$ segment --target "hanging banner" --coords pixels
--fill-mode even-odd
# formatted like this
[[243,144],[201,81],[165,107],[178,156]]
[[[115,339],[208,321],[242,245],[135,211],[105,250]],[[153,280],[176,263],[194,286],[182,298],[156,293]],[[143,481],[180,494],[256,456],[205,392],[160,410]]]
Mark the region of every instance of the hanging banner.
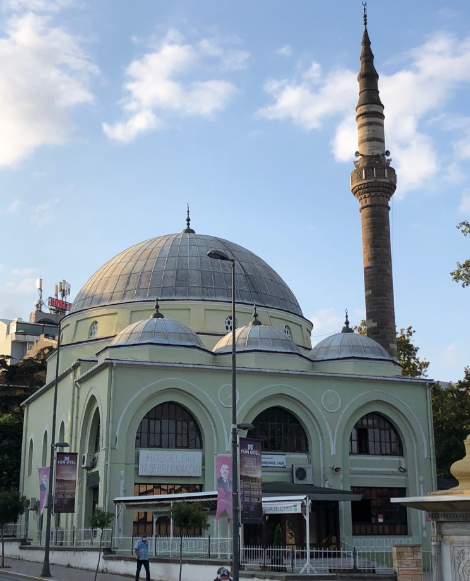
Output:
[[77,453],[58,452],[56,458],[56,473],[55,486],[54,509],[54,513],[75,513],[75,507],[76,485],[77,461]]
[[217,522],[225,511],[231,520],[233,514],[232,495],[233,491],[232,474],[232,456],[228,455],[218,455],[216,459],[217,497],[217,506],[215,519]]
[[42,516],[45,506],[46,506],[49,486],[49,481],[50,467],[42,467],[38,468],[39,484],[39,489],[40,511],[40,516]]
[[263,523],[262,497],[262,465],[261,440],[245,438],[240,438],[239,442],[240,458],[240,497],[241,523]]

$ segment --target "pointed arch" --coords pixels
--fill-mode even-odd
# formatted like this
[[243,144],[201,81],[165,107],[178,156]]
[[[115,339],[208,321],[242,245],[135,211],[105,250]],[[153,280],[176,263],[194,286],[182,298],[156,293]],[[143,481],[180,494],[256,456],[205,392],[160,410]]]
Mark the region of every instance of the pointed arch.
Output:
[[34,444],[32,436],[29,441],[28,454],[27,475],[27,476],[31,476],[32,474],[33,461],[34,449]]
[[44,433],[43,437],[42,454],[42,467],[44,467],[48,466],[48,434],[47,429]]
[[284,407],[278,406],[273,406],[267,408],[258,414],[252,422],[254,429],[249,432],[249,437],[257,438],[261,439],[262,450],[268,452],[308,453],[309,449],[307,433],[298,418],[295,417],[293,413]]

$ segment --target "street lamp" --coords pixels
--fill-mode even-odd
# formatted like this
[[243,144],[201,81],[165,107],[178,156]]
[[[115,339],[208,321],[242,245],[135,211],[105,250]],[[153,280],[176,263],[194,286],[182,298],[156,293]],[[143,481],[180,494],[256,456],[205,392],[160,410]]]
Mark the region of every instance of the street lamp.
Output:
[[52,508],[53,501],[52,492],[54,473],[54,467],[55,451],[57,447],[69,447],[69,444],[62,442],[55,443],[56,418],[57,412],[58,379],[59,377],[59,358],[61,342],[61,321],[59,321],[58,330],[58,335],[56,355],[56,363],[55,382],[53,404],[52,433],[51,438],[50,468],[49,475],[46,524],[45,546],[43,566],[41,574],[41,577],[51,577],[49,558]]
[[232,445],[232,503],[233,511],[232,526],[233,554],[232,575],[233,581],[239,581],[239,501],[238,478],[238,447],[237,434],[238,430],[237,423],[237,408],[236,371],[236,339],[235,334],[236,330],[235,319],[235,259],[231,258],[221,250],[211,250],[207,252],[207,256],[212,259],[226,261],[231,263],[231,289],[232,311],[232,423],[231,427]]

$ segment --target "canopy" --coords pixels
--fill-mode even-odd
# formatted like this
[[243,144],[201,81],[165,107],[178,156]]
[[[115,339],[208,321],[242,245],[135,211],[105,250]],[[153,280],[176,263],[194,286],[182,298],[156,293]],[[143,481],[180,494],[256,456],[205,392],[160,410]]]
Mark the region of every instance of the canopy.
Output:
[[303,497],[308,496],[313,501],[360,501],[363,496],[349,491],[331,488],[319,487],[309,484],[300,484],[284,481],[277,482],[267,482],[262,484],[263,500],[273,496],[281,496],[294,495]]

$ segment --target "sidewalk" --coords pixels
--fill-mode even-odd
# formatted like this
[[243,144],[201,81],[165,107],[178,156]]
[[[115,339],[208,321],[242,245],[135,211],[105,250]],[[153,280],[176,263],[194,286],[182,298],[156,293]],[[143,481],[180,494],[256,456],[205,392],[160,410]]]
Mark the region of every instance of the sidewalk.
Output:
[[[50,566],[52,576],[51,581],[92,581],[94,578],[94,571],[89,571],[77,569],[56,565]],[[0,566],[0,571],[7,573],[19,573],[30,576],[34,578],[39,578],[42,571],[42,563],[6,558],[6,564],[11,568],[3,570]],[[98,573],[97,581],[129,581],[132,577],[106,573]],[[11,575],[13,581],[17,575]],[[146,578],[141,572],[141,579]]]

